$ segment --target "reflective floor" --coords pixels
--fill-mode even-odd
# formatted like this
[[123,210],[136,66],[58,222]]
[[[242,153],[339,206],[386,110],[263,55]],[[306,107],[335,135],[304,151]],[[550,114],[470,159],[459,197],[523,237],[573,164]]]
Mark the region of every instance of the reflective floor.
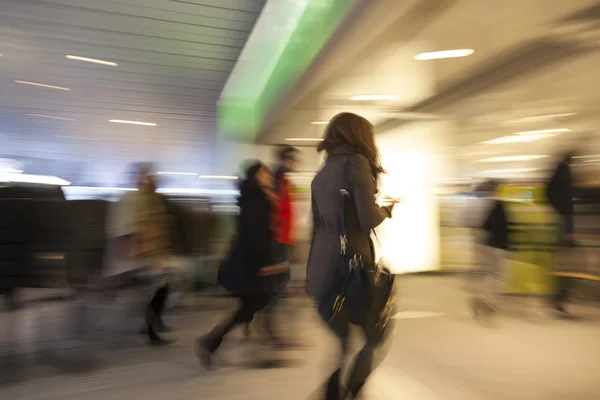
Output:
[[[467,296],[459,279],[451,277],[411,277],[400,280],[402,311],[396,317],[395,338],[390,354],[368,384],[364,398],[381,400],[528,399],[597,399],[600,395],[600,382],[596,366],[600,353],[600,308],[582,305],[572,308],[579,318],[572,320],[553,319],[541,301],[528,299],[507,299],[503,305],[503,313],[490,327],[474,324],[465,305]],[[230,301],[199,298],[190,310],[172,315],[170,321],[177,329],[178,341],[171,348],[149,349],[135,333],[94,351],[100,365],[92,372],[76,374],[59,373],[51,367],[29,362],[22,381],[0,387],[0,399],[67,399],[84,397],[91,400],[111,398],[120,399],[315,399],[333,358],[335,343],[314,317],[307,304],[297,304],[294,324],[283,320],[285,326],[313,344],[311,350],[273,354],[259,352],[255,344],[244,342],[236,332],[224,346],[217,362],[221,368],[211,372],[203,371],[193,353],[194,336],[206,331],[221,318]],[[259,357],[285,357],[284,367],[267,369],[248,368]]]

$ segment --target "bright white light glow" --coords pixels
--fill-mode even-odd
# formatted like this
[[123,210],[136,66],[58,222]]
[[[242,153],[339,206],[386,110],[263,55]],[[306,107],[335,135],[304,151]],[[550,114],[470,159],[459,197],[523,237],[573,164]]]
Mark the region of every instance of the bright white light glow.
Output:
[[495,157],[478,160],[478,162],[490,163],[505,162],[527,161],[540,159],[550,157],[547,155],[519,155],[517,156],[513,156]]
[[423,61],[432,60],[454,58],[464,57],[472,55],[475,51],[472,49],[459,49],[455,50],[448,50],[422,53],[415,56],[415,60]]
[[158,175],[170,175],[189,176],[197,176],[197,174],[196,173],[182,172],[157,172]]
[[560,133],[542,133],[544,134],[518,136],[518,135],[506,136],[491,140],[482,142],[482,144],[505,144],[524,143],[536,141],[541,140],[560,135]]
[[19,174],[23,172],[23,171],[18,169],[12,168],[0,168],[0,174]]
[[161,188],[156,191],[159,193],[174,195],[205,195],[228,196],[235,196],[239,195],[239,191],[235,190],[224,190],[202,189],[178,188]]
[[63,179],[59,178],[55,176],[37,175],[24,174],[20,173],[6,173],[4,174],[0,173],[0,181],[19,183],[23,183],[40,184],[50,185],[67,186],[71,184],[71,183]]
[[76,119],[69,118],[63,117],[54,116],[38,114],[25,114],[28,116],[42,118],[54,119],[59,120],[72,121],[76,121]]
[[90,58],[71,55],[66,55],[66,58],[72,60],[87,62],[99,64],[103,65],[116,67],[118,64],[116,63],[102,60]]
[[237,180],[238,178],[237,176],[219,175],[202,175],[198,177],[201,179],[207,179],[226,180]]
[[157,126],[157,124],[155,123],[144,122],[136,121],[120,120],[112,119],[108,121],[114,123],[129,124],[147,126]]
[[350,100],[357,101],[368,101],[387,100],[394,100],[399,98],[400,96],[399,95],[389,94],[380,94],[376,95],[359,95],[350,97]]
[[287,138],[284,140],[288,141],[295,142],[319,142],[325,140],[322,138]]
[[[97,196],[118,195],[124,192],[138,191],[136,188],[103,187],[83,186],[69,186],[64,188],[65,195],[68,200],[97,198]],[[195,195],[227,196],[235,196],[239,195],[239,191],[235,190],[219,190],[201,189],[179,188],[160,188],[156,191],[163,194],[188,196]]]
[[552,133],[564,133],[571,132],[571,130],[566,128],[560,128],[558,129],[548,129],[540,130],[528,131],[518,132],[515,134],[520,135],[534,135]]
[[326,125],[330,122],[328,121],[314,121],[310,123],[313,125]]
[[70,91],[70,89],[65,87],[56,86],[27,81],[15,80],[15,84],[16,83],[35,86],[65,91]]

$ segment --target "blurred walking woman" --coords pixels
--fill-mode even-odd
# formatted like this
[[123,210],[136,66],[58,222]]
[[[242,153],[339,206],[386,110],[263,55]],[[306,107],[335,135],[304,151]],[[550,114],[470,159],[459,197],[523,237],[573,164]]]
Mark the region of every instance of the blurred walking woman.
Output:
[[[219,284],[240,299],[240,305],[237,311],[227,320],[213,329],[207,337],[198,341],[198,356],[202,364],[207,368],[211,367],[211,356],[219,347],[225,335],[237,325],[248,325],[256,313],[266,307],[273,298],[275,285],[275,276],[288,268],[288,262],[278,265],[273,264],[274,233],[273,228],[273,212],[278,200],[273,191],[273,178],[266,166],[259,162],[255,162],[246,170],[245,179],[240,186],[240,196],[238,202],[240,212],[238,218],[237,235],[227,260],[222,265],[218,275]],[[265,321],[268,334],[272,340],[274,336],[269,321]]]
[[[374,262],[375,256],[370,231],[391,216],[392,207],[379,207],[376,202],[378,175],[383,172],[378,149],[375,144],[373,127],[369,121],[357,115],[349,113],[343,113],[333,117],[326,130],[324,140],[317,150],[327,152],[326,163],[312,183],[312,209],[314,228],[310,253],[307,268],[307,291],[319,303],[326,294],[327,279],[333,268],[339,268],[341,227],[340,226],[341,189],[347,189],[352,195],[345,213],[348,248],[362,255],[363,259]],[[353,398],[357,396],[375,366],[374,356],[375,349],[381,346],[381,340],[370,336],[363,321],[355,321],[346,313],[344,323],[337,324],[332,328],[340,343],[341,353],[337,368],[328,381],[325,399]],[[349,324],[360,325],[366,337],[366,343],[360,352],[344,385],[340,382],[341,368],[344,364],[348,349],[348,336]]]

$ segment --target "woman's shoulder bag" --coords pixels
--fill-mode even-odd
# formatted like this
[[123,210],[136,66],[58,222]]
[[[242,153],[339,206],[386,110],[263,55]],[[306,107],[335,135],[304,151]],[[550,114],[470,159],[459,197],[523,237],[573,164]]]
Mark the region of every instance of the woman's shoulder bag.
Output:
[[348,160],[344,169],[344,182],[343,187],[340,191],[341,200],[340,213],[340,254],[338,265],[332,269],[324,286],[323,294],[318,303],[318,310],[320,315],[333,330],[335,325],[353,323],[362,326],[369,337],[383,339],[389,319],[396,313],[396,300],[394,294],[394,276],[389,269],[379,263],[364,259],[360,253],[353,252],[348,244],[346,223],[347,205],[352,199],[346,174]]

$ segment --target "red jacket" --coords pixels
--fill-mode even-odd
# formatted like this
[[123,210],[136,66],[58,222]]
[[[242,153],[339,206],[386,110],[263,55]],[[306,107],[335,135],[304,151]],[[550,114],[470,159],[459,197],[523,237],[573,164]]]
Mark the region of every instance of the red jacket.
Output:
[[293,214],[291,197],[292,187],[291,183],[285,175],[284,171],[280,170],[275,174],[276,189],[279,199],[278,207],[275,208],[276,231],[275,240],[279,243],[291,245],[295,243],[293,235]]

